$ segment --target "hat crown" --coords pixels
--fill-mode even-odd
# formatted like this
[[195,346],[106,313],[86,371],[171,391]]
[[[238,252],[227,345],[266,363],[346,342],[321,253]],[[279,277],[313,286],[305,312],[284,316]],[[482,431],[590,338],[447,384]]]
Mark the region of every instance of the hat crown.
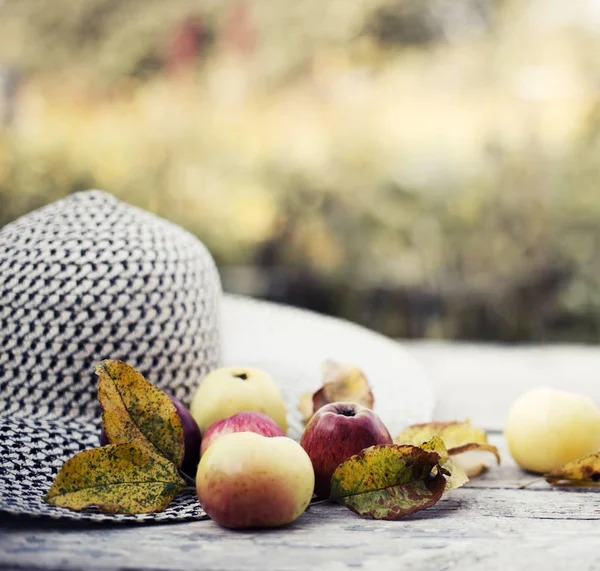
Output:
[[219,364],[218,304],[221,290],[218,274],[212,257],[199,240],[179,227],[149,213],[122,203],[110,195],[99,191],[88,191],[76,194],[26,215],[0,230],[0,411],[31,417],[49,417],[98,419],[96,364],[103,359],[118,359],[130,363],[152,382],[186,402],[204,374]]

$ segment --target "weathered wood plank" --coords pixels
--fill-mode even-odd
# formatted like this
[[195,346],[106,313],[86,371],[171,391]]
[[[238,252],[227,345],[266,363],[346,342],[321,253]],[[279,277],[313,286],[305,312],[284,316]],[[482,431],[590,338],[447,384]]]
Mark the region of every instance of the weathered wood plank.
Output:
[[175,525],[85,530],[78,528],[37,528],[4,530],[0,542],[4,566],[79,568],[115,567],[184,568],[200,566],[205,569],[301,569],[335,563],[341,568],[353,566],[394,570],[399,564],[418,563],[421,569],[447,568],[453,558],[469,555],[474,563],[479,556],[489,560],[499,556],[506,563],[506,550],[522,551],[525,557],[529,549],[542,549],[539,555],[546,558],[548,550],[557,551],[555,543],[561,541],[565,552],[578,545],[582,554],[591,554],[591,546],[581,542],[581,538],[596,531],[600,517],[600,495],[567,492],[458,489],[435,507],[397,522],[379,522],[361,519],[339,506],[316,506],[288,528],[261,532],[228,532],[209,521]]
[[327,565],[328,569],[364,568],[393,569],[410,565],[424,570],[449,568],[456,565],[466,569],[526,568],[545,560],[571,566],[575,560],[585,568],[586,557],[594,556],[589,538],[596,533],[600,518],[600,490],[553,489],[544,484],[521,491],[517,486],[533,477],[517,468],[507,455],[500,434],[491,439],[503,449],[504,463],[462,489],[451,492],[434,507],[396,522],[384,522],[362,519],[338,505],[318,505],[313,507],[294,524],[286,528],[269,531],[230,532],[209,521],[180,524],[125,527],[88,526],[14,518],[5,519],[0,530],[0,555],[4,567],[85,568],[139,567],[158,569],[174,568],[235,569],[295,570]]

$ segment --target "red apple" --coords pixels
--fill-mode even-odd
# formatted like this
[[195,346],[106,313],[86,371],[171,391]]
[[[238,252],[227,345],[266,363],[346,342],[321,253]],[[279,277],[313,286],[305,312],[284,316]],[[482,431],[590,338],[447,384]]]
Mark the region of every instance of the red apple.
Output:
[[216,422],[210,425],[203,435],[200,450],[200,456],[204,454],[208,447],[225,434],[240,432],[253,432],[268,437],[274,437],[285,436],[283,430],[279,427],[275,421],[265,414],[257,412],[241,412]]
[[384,444],[393,444],[392,439],[387,429],[379,417],[371,410],[358,404],[349,402],[336,402],[325,405],[312,416],[306,427],[301,440],[301,444],[311,459],[315,474],[315,494],[323,499],[329,497],[331,478],[337,467],[351,456],[370,446]]
[[[199,427],[189,411],[178,399],[167,393],[167,394],[175,407],[180,418],[183,428],[185,445],[183,462],[181,468],[183,472],[193,478],[195,476],[200,457],[201,434]],[[106,446],[109,442],[103,427],[100,434],[100,446]]]

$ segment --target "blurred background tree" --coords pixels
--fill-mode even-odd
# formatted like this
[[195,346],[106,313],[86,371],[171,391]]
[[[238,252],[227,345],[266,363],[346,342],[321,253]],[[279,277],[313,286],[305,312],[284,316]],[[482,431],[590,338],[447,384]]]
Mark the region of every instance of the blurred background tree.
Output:
[[219,263],[225,289],[308,307],[352,319],[393,336],[518,341],[597,341],[600,337],[600,55],[600,9],[590,1],[517,0],[303,0],[293,3],[270,0],[197,1],[119,0],[0,0],[0,225],[71,192],[96,186],[181,224],[204,240]]

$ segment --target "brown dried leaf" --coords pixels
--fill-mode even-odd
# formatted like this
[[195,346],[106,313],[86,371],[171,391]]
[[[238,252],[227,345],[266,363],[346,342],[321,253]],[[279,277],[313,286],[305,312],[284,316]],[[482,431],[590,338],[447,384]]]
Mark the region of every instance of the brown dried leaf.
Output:
[[107,360],[98,365],[96,372],[99,377],[98,396],[103,412],[103,425],[110,444],[118,444],[128,442],[141,442],[154,447],[157,451],[174,464],[177,468],[181,468],[184,452],[184,436],[182,424],[176,409],[171,400],[165,393],[147,381],[141,374],[128,364],[119,361]]
[[105,513],[121,513],[132,514],[157,512],[165,509],[185,485],[174,464],[154,451],[154,449],[140,442],[132,442],[123,444],[111,445],[81,452],[65,462],[44,499],[48,503],[78,511],[94,507]]
[[360,515],[379,519],[394,520],[434,505],[440,499],[446,486],[445,471],[439,466],[440,456],[435,452],[429,452],[415,446],[377,445],[366,449],[348,459],[338,467],[332,477],[330,497]]
[[354,402],[371,409],[373,408],[374,398],[367,380],[363,372],[357,367],[327,359],[323,364],[323,386],[311,395],[305,394],[301,396],[299,406],[304,422],[307,423],[315,412],[327,404],[334,402]]
[[314,411],[330,402],[354,402],[371,409],[373,408],[374,398],[367,380],[363,372],[358,367],[329,360],[323,364],[323,380],[322,397],[326,402],[317,407],[313,396]]

